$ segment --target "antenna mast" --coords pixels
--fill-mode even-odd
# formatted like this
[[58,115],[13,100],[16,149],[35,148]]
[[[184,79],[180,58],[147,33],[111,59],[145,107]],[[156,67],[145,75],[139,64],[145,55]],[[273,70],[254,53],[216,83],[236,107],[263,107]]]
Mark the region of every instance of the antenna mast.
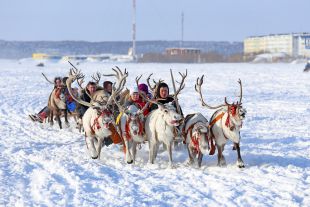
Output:
[[181,38],[180,47],[183,47],[183,43],[184,31],[184,13],[182,10],[181,17]]
[[136,60],[136,1],[134,0],[132,1],[133,5],[133,9],[132,24],[132,54],[133,60]]

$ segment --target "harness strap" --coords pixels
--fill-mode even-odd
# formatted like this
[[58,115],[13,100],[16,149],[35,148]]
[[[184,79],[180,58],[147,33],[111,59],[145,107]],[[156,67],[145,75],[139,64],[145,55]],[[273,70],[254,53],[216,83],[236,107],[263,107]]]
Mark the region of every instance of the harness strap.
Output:
[[[126,136],[129,141],[131,138],[129,125],[130,121],[130,119],[128,120],[126,120],[125,129]],[[137,122],[139,126],[139,129],[138,134],[141,136],[142,135],[144,130],[143,125],[140,119],[141,118],[137,118]]]
[[101,127],[98,120],[101,116],[102,117],[107,114],[109,115],[112,113],[106,110],[105,110],[103,111],[95,118],[92,127],[91,125],[91,130],[92,134],[95,134],[95,129],[97,129],[97,130],[101,128]]
[[[213,125],[223,117],[225,113],[223,111],[222,113],[215,117],[216,118],[212,120],[208,127],[209,127],[209,128],[211,132],[212,138],[210,139],[213,139],[214,135],[212,129]],[[222,128],[222,132],[226,140],[227,139],[228,139],[225,134]],[[226,121],[227,123],[227,120]],[[225,124],[226,126],[226,123]]]
[[95,134],[95,129],[97,128],[98,129],[102,128],[101,127],[98,120],[101,115],[101,113],[99,116],[95,118],[92,127],[91,125],[91,130],[92,134]]
[[128,140],[132,139],[131,138],[129,125],[130,121],[130,119],[128,120],[126,120],[125,127],[125,135]]
[[212,128],[213,125],[223,117],[225,113],[223,112],[220,114],[216,117],[214,117],[216,118],[212,120],[208,127],[211,128]]
[[198,153],[200,152],[199,147],[199,142],[197,138],[196,140],[194,136],[193,138],[192,131],[194,124],[189,128],[189,131],[192,143],[193,143],[195,152]]

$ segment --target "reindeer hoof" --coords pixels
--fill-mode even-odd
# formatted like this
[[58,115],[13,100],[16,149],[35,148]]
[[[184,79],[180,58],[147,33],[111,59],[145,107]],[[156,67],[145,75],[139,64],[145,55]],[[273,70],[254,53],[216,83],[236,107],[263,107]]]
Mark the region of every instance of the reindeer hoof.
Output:
[[132,164],[133,162],[133,160],[129,161],[127,161],[127,164]]
[[226,165],[227,167],[226,162],[221,162],[216,165],[219,167],[226,167]]
[[237,162],[237,166],[240,168],[244,168],[245,166],[243,161],[242,160],[238,160]]
[[97,156],[95,157],[90,157],[93,159],[97,159],[99,157]]

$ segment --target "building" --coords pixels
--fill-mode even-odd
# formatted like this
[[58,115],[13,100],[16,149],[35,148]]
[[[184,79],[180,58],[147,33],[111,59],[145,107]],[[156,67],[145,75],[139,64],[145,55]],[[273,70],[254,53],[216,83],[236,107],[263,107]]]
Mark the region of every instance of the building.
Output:
[[167,48],[166,50],[166,54],[169,55],[173,55],[171,56],[176,55],[198,55],[202,52],[201,51],[200,49],[192,48]]
[[284,53],[290,57],[298,58],[299,57],[306,58],[310,58],[310,33],[294,33],[290,34],[273,34],[265,36],[257,36],[249,37],[244,40],[244,56],[248,56],[265,53]]
[[32,56],[32,58],[36,60],[47,59],[48,57],[48,55],[43,53],[33,53]]

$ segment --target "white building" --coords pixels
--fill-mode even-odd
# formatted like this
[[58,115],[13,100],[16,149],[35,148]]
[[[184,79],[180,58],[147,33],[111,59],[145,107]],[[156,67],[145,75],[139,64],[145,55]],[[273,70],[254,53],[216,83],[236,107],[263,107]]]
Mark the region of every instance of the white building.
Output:
[[291,34],[275,34],[264,36],[257,36],[246,38],[244,41],[244,55],[246,56],[255,54],[268,53],[284,53],[292,57],[303,57],[310,58],[310,33],[293,33]]

